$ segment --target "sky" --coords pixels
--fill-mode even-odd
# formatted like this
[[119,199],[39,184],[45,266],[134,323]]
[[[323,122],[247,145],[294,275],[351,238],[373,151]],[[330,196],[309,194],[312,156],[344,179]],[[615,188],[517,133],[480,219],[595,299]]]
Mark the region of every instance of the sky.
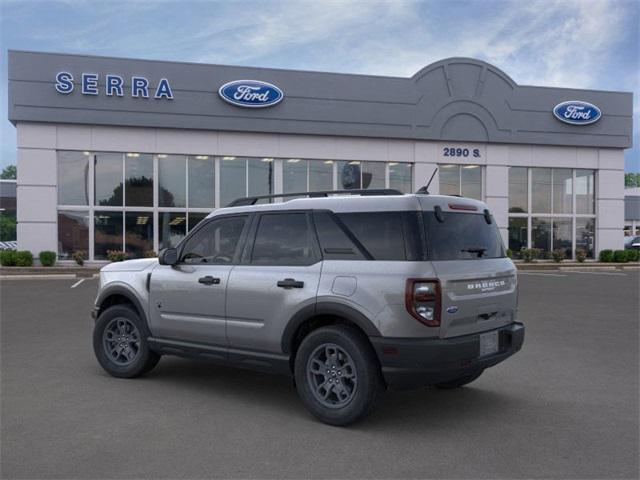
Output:
[[0,168],[15,163],[16,151],[15,129],[7,119],[7,49],[14,49],[152,59],[408,77],[432,62],[454,56],[479,58],[497,66],[520,85],[557,86],[634,92],[634,148],[625,152],[625,170],[640,172],[640,0],[485,0],[379,1],[375,0],[269,1],[183,1],[147,0],[134,1],[102,0],[0,0]]

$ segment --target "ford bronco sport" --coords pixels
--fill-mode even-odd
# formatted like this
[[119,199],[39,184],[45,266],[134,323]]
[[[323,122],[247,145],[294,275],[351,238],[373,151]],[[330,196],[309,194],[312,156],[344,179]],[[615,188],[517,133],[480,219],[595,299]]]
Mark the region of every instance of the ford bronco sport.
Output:
[[142,259],[110,264],[101,269],[99,292],[95,301],[93,346],[100,365],[115,377],[135,377],[149,372],[165,354],[199,358],[292,376],[302,402],[321,422],[346,426],[371,412],[385,389],[433,386],[446,389],[459,387],[477,379],[483,371],[519,351],[524,341],[524,326],[517,322],[517,271],[505,252],[497,226],[485,203],[461,197],[417,194],[404,195],[394,190],[354,191],[360,195],[336,196],[334,192],[303,193],[287,201],[257,204],[263,197],[240,199],[212,213],[175,247],[163,250],[158,259]]

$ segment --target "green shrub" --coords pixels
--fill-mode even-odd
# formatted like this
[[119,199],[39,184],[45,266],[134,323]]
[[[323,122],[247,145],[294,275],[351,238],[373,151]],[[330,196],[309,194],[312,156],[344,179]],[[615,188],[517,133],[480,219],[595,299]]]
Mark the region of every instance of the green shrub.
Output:
[[520,255],[523,261],[527,263],[531,263],[536,257],[536,249],[533,249],[523,248],[520,253]]
[[627,261],[627,255],[625,250],[615,250],[613,253],[613,261],[619,263],[626,263]]
[[153,250],[145,250],[143,254],[144,258],[154,258],[158,256],[158,254]]
[[39,259],[42,266],[47,267],[53,266],[55,264],[57,256],[56,252],[50,251],[43,251],[39,253]]
[[15,265],[21,267],[29,267],[33,265],[33,255],[30,251],[26,250],[16,251],[16,258]]
[[79,250],[77,251],[76,251],[72,254],[72,258],[76,261],[77,264],[81,266],[83,265],[87,255],[85,250]]
[[126,260],[127,256],[126,252],[119,250],[109,250],[108,249],[107,254],[108,259],[112,262],[118,262]]
[[588,254],[586,250],[582,249],[576,249],[575,253],[575,257],[578,262],[583,263],[586,259]]
[[614,255],[612,250],[608,249],[607,249],[600,251],[599,260],[602,262],[613,262]]
[[640,250],[636,249],[628,249],[627,251],[626,249],[627,260],[632,262],[636,262],[640,260]]
[[566,256],[565,251],[564,249],[554,249],[551,253],[553,261],[557,263],[563,262],[561,261],[564,260]]
[[513,258],[513,251],[511,249],[507,249],[506,252],[506,256],[509,258]]
[[3,266],[16,266],[16,250],[10,249],[0,250],[0,264]]

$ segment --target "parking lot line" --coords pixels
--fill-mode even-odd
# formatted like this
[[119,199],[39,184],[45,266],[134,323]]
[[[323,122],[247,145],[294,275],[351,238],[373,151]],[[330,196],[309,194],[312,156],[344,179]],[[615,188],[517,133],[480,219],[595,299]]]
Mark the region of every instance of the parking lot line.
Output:
[[518,272],[518,276],[523,275],[543,276],[560,277],[565,277],[568,275],[564,274],[549,273],[529,272]]
[[75,288],[85,281],[86,279],[87,278],[82,278],[72,285],[70,288]]

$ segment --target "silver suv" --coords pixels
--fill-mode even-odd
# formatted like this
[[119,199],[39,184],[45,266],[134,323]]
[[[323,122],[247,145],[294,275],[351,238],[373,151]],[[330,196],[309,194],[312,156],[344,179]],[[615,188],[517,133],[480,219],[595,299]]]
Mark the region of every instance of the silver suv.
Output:
[[459,387],[477,379],[483,371],[519,351],[524,341],[524,326],[517,322],[517,282],[515,265],[507,258],[498,229],[485,203],[465,198],[419,194],[404,195],[394,190],[356,191],[360,195],[336,196],[334,191],[298,194],[306,197],[271,203],[284,195],[241,199],[212,213],[175,247],[163,250],[158,259],[142,259],[110,264],[101,269],[99,292],[95,302],[93,344],[98,361],[107,372],[116,377],[135,377],[150,371],[165,354],[207,359],[232,365],[292,376],[301,400],[313,415],[331,425],[347,425],[370,413],[386,388]]

